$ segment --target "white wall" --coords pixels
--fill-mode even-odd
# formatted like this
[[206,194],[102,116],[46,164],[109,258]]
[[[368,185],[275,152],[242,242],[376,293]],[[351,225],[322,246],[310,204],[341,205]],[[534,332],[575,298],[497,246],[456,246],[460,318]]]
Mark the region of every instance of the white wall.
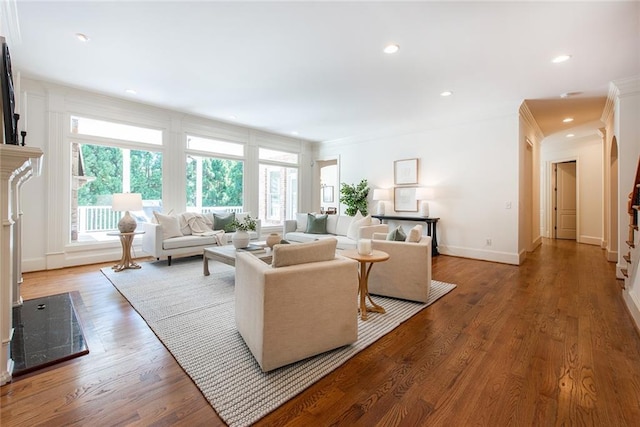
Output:
[[[319,148],[318,158],[340,155],[340,180],[349,184],[357,183],[364,178],[368,179],[371,188],[393,188],[393,160],[419,158],[419,185],[434,187],[434,200],[430,201],[430,217],[440,217],[438,225],[438,240],[441,253],[466,257],[518,264],[518,148],[519,122],[517,110],[511,115],[411,134],[343,143],[323,143]],[[492,240],[491,247],[486,244],[487,238]],[[388,205],[387,214],[394,213]],[[369,206],[375,208],[375,204],[370,200]]]
[[603,238],[603,166],[603,158],[602,139],[598,134],[578,139],[556,139],[550,142],[548,138],[543,141],[541,148],[541,185],[543,194],[542,205],[544,213],[541,226],[545,237],[552,237],[552,207],[551,198],[553,194],[551,190],[552,163],[577,160],[577,179],[576,183],[578,207],[577,220],[577,241],[583,243],[601,245]]
[[[258,146],[297,152],[300,156],[299,188],[310,188],[312,184],[311,164],[313,143],[306,141],[163,109],[41,81],[23,78],[21,82],[21,131],[26,123],[27,145],[41,148],[45,154],[42,175],[25,184],[22,191],[23,225],[23,271],[44,270],[120,259],[121,250],[119,240],[87,244],[70,242],[70,171],[69,116],[73,114],[146,126],[164,130],[163,145],[160,149],[163,153],[163,210],[185,211],[186,200],[185,141],[187,132],[207,137],[216,137],[246,144],[245,209],[256,213],[258,206]],[[312,197],[306,192],[301,195],[301,203],[310,203]],[[140,250],[140,242],[137,237],[134,246],[138,255],[143,255]]]

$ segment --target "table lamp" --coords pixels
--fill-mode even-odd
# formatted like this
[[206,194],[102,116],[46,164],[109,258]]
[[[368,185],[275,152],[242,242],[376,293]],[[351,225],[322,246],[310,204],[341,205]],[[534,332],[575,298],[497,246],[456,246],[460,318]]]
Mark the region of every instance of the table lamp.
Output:
[[421,187],[416,189],[416,200],[420,201],[420,205],[419,212],[422,217],[429,217],[429,207],[428,200],[433,199],[433,192],[431,188]]
[[125,211],[124,215],[118,223],[118,228],[121,233],[129,233],[134,232],[137,226],[135,218],[130,215],[129,211],[138,211],[143,209],[141,193],[118,193],[113,194],[112,205],[112,211]]
[[373,194],[373,200],[378,201],[377,212],[378,215],[385,215],[385,205],[383,201],[390,200],[390,191],[387,189],[374,189]]

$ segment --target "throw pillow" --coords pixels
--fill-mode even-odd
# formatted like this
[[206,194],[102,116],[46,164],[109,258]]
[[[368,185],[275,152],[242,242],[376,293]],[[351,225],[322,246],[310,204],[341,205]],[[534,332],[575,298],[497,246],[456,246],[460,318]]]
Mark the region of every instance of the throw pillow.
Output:
[[399,226],[390,232],[389,232],[386,240],[393,241],[405,241],[406,239],[406,235],[404,231],[401,226]]
[[158,212],[154,211],[154,216],[156,220],[162,229],[163,236],[163,240],[174,237],[182,237],[183,235],[180,229],[179,219],[178,216],[172,215],[165,215]]
[[[307,226],[307,217],[308,213],[296,213],[296,232],[306,232]],[[310,213],[315,216],[316,215],[315,211]]]
[[292,245],[282,244],[274,246],[272,258],[272,266],[274,268],[307,263],[333,260],[336,255],[337,238],[324,238],[311,242],[303,243]]
[[231,224],[235,221],[235,213],[219,214],[213,212],[213,230],[223,230],[226,232],[234,232],[236,228],[233,228]]
[[416,243],[420,241],[422,237],[422,232],[423,228],[422,225],[418,224],[411,229],[405,241],[408,242],[416,242]]
[[319,215],[317,216],[313,214],[307,214],[307,224],[306,233],[313,234],[327,234],[327,226],[326,228],[327,220],[327,215]]
[[363,217],[361,213],[358,211],[352,220],[347,233],[347,237],[353,240],[357,241],[359,238],[359,229],[364,226],[368,226],[371,225],[371,216],[369,215]]

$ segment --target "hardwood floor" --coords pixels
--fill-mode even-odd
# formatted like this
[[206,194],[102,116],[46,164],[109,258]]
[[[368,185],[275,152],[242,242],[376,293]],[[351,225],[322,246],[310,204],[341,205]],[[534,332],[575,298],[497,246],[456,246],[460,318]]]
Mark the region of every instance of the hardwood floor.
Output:
[[[457,289],[429,307],[262,420],[257,425],[325,426],[329,425],[360,426],[424,425],[435,426],[544,426],[557,425],[640,426],[640,338],[624,306],[613,263],[607,263],[600,248],[563,241],[547,240],[521,267],[443,256],[433,259],[433,279],[459,284]],[[19,378],[1,388],[1,426],[116,425],[224,425],[203,396],[139,316],[97,269],[107,264],[25,274],[21,293],[25,299],[76,290],[75,300],[90,349],[89,355]]]

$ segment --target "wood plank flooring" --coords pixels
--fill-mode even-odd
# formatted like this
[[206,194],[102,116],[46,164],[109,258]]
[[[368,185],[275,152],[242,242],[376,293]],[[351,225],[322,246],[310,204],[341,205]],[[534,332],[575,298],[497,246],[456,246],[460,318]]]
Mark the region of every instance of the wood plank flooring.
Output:
[[[317,383],[258,422],[258,426],[468,426],[550,426],[555,425],[640,426],[640,338],[623,303],[613,264],[607,262],[600,248],[567,241],[547,240],[521,267],[443,256],[433,258],[433,279],[459,284],[458,288],[362,352]],[[117,425],[122,426],[212,426],[225,425],[140,317],[99,271],[104,264],[25,274],[21,293],[25,299],[73,291],[91,354],[20,378],[1,388],[0,421],[1,426]]]

